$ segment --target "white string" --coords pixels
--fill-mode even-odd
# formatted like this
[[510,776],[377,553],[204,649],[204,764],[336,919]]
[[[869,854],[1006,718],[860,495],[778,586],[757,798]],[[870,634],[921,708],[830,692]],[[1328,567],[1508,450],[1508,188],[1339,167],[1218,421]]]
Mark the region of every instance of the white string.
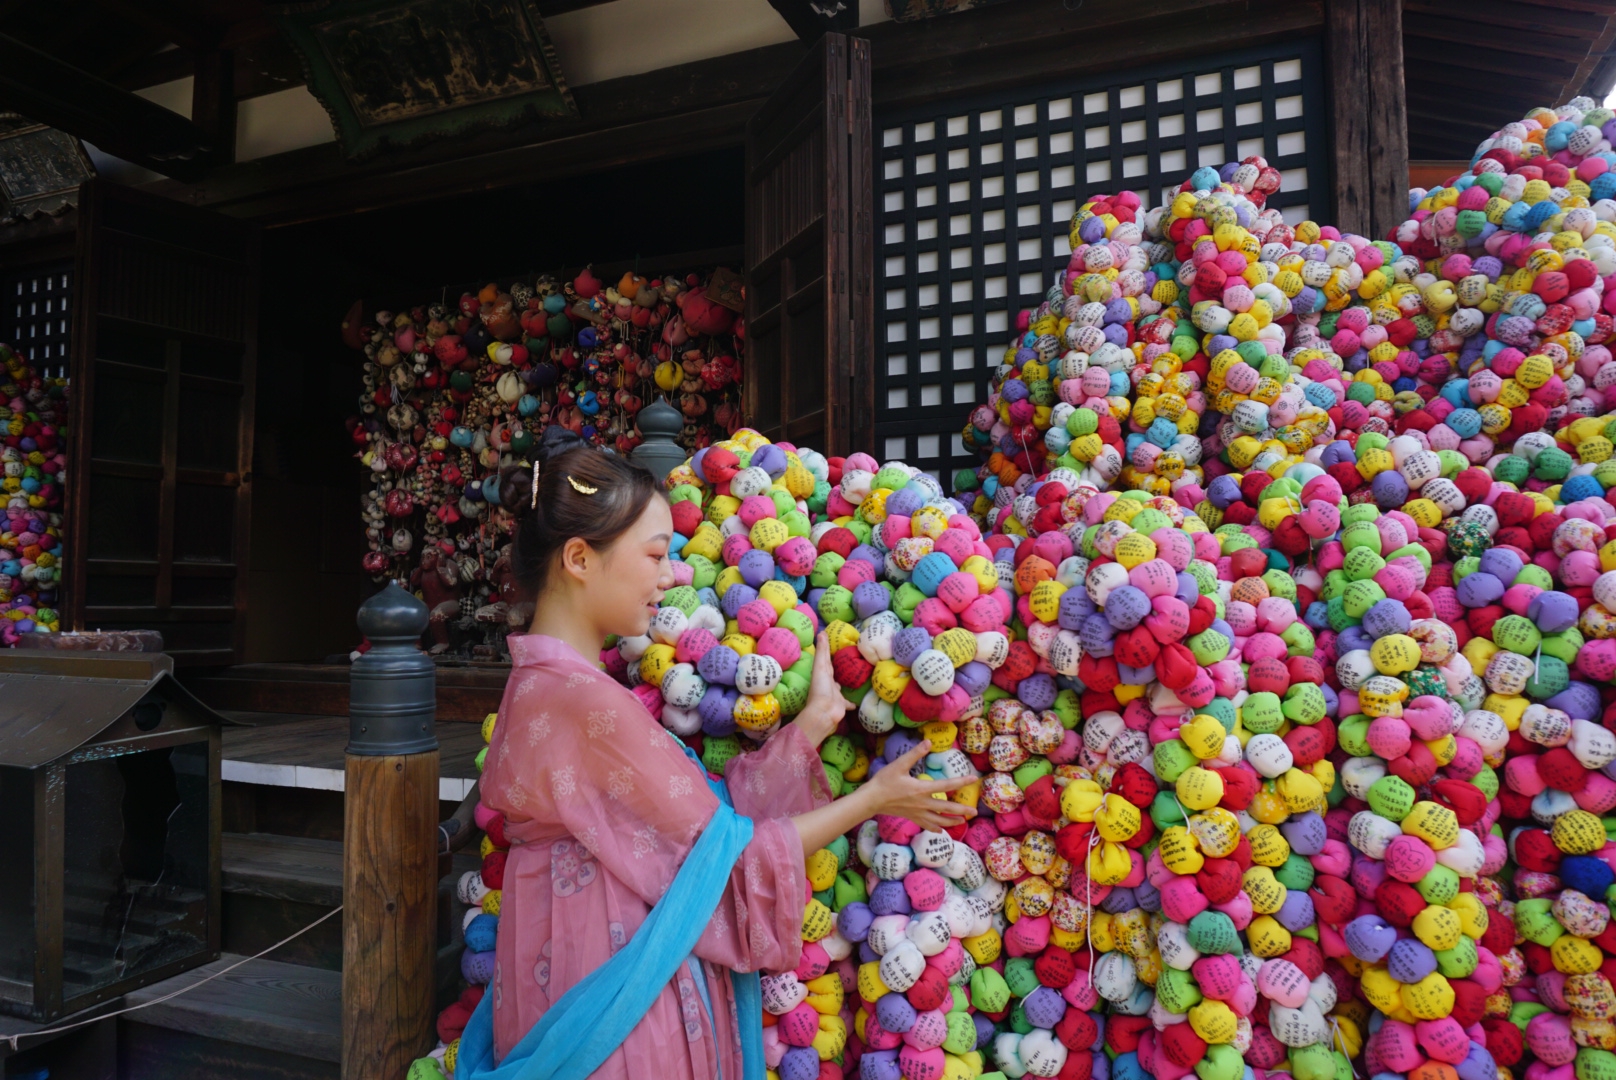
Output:
[[1343,1035],[1340,1029],[1340,1022],[1339,1017],[1331,1016],[1330,1021],[1337,1045],[1348,1061],[1350,1070],[1355,1078],[1359,1075],[1354,1064]]
[[0,1033],[0,1041],[7,1042],[14,1053],[20,1049],[18,1043],[21,1038],[58,1034],[120,1015],[163,1003],[189,992],[249,962],[260,958],[300,936],[342,911],[343,907],[339,905],[316,920],[256,954],[242,959],[193,983],[149,1001],[117,1010],[99,1014],[90,1018],[52,1028],[6,1035]]

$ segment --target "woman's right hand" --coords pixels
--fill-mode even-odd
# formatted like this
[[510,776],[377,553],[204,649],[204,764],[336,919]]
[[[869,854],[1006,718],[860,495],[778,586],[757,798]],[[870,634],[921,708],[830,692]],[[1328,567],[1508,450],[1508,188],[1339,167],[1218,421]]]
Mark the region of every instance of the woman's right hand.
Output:
[[963,804],[934,798],[932,793],[945,793],[957,790],[977,781],[976,777],[960,777],[937,780],[912,777],[910,772],[932,748],[924,739],[901,757],[882,767],[864,786],[874,807],[872,813],[906,818],[927,831],[941,831],[975,817],[974,809]]

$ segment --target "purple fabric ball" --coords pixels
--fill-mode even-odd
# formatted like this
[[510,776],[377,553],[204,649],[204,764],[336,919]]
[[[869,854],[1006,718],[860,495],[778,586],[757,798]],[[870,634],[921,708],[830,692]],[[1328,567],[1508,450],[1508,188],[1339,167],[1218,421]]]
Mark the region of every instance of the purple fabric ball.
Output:
[[1397,940],[1397,930],[1380,916],[1371,914],[1357,917],[1347,924],[1343,931],[1343,937],[1354,956],[1366,963],[1374,963],[1385,957]]
[[1515,552],[1506,548],[1490,548],[1478,558],[1479,571],[1490,574],[1505,584],[1512,583],[1523,568],[1523,562]]
[[1130,630],[1139,624],[1151,611],[1150,599],[1139,589],[1132,585],[1121,585],[1112,591],[1106,601],[1104,608],[1105,618],[1112,628],[1118,631]]
[[722,611],[728,619],[736,618],[740,609],[758,597],[757,589],[743,582],[733,584],[725,593],[720,602]]
[[861,901],[854,901],[845,905],[836,915],[838,932],[850,942],[860,943],[866,940],[874,917],[867,904]]
[[744,581],[755,589],[774,579],[775,563],[773,557],[767,552],[757,549],[753,549],[744,553],[737,564]]
[[855,611],[860,619],[866,619],[878,613],[889,609],[891,599],[890,595],[882,585],[872,581],[866,581],[859,584],[853,591],[852,600]]
[[1078,633],[1084,652],[1097,657],[1108,657],[1113,655],[1115,632],[1103,614],[1096,613],[1085,618]]
[[1328,838],[1328,830],[1321,816],[1317,812],[1309,811],[1294,816],[1279,827],[1295,854],[1309,857],[1321,853]]
[[1316,924],[1316,915],[1314,905],[1310,896],[1305,890],[1292,889],[1288,891],[1287,896],[1280,909],[1275,915],[1275,919],[1294,934]]
[[983,693],[991,683],[992,671],[986,664],[973,660],[957,668],[955,674],[955,685],[960,686],[967,695],[973,696]]
[[1036,673],[1020,681],[1017,687],[1017,695],[1025,706],[1036,711],[1040,711],[1051,708],[1058,692],[1053,679],[1048,674]]
[[1377,601],[1364,615],[1362,621],[1363,630],[1376,639],[1395,634],[1407,634],[1412,623],[1410,614],[1403,602],[1389,598]]
[[467,949],[462,952],[461,969],[463,977],[470,983],[477,985],[487,985],[492,979],[494,970],[496,954],[493,950],[475,952]]
[[734,685],[740,655],[730,646],[718,644],[707,650],[697,664],[698,673],[710,684]]
[[884,1030],[899,1034],[907,1033],[915,1022],[917,1014],[915,1009],[901,993],[889,993],[882,996],[876,1003],[876,1018]]
[[1076,631],[1080,629],[1085,618],[1096,611],[1095,605],[1082,588],[1071,588],[1061,595],[1056,623],[1063,629]]
[[761,446],[751,454],[750,465],[764,470],[773,478],[777,479],[784,474],[789,464],[786,453],[778,445],[770,443]]
[[1394,943],[1387,957],[1387,970],[1392,977],[1405,984],[1419,981],[1436,970],[1437,962],[1431,949],[1415,938],[1404,938]]
[[737,727],[733,713],[739,694],[735,689],[714,685],[709,687],[697,709],[702,722],[702,732],[711,737],[722,737],[734,733]]
[[884,880],[877,883],[870,893],[869,907],[872,913],[878,916],[900,914],[907,915],[911,913],[912,907],[902,881]]
[[1067,1005],[1058,992],[1048,986],[1040,985],[1023,1000],[1023,1007],[1026,1019],[1036,1027],[1046,1029],[1053,1029],[1064,1017]]
[[1409,489],[1407,482],[1400,474],[1393,470],[1386,470],[1376,475],[1371,484],[1371,495],[1378,506],[1386,510],[1400,507],[1408,501]]
[[866,1051],[859,1060],[859,1080],[903,1080],[898,1061],[898,1049],[879,1051]]
[[1467,576],[1456,585],[1456,592],[1459,600],[1466,608],[1476,608],[1495,603],[1504,596],[1505,586],[1500,578],[1488,572],[1479,570]]
[[904,668],[909,668],[920,653],[931,647],[931,636],[923,627],[911,626],[900,630],[893,638],[893,659]]
[[1577,602],[1567,594],[1557,591],[1547,591],[1536,596],[1529,604],[1527,616],[1543,634],[1558,633],[1576,625],[1579,614]]

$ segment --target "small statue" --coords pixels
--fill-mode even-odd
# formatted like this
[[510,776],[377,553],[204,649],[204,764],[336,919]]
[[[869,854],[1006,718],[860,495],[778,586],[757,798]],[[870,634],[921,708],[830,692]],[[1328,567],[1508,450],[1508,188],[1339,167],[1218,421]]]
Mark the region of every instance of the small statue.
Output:
[[445,557],[438,545],[429,545],[423,553],[420,564],[411,577],[411,586],[420,589],[429,609],[428,632],[434,642],[429,650],[431,655],[442,654],[450,649],[449,622],[460,616],[461,582],[459,568],[454,559]]

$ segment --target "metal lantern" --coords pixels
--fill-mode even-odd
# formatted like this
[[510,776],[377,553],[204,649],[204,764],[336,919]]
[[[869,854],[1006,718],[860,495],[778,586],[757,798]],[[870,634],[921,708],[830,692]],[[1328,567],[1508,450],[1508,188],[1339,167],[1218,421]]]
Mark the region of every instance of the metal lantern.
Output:
[[0,837],[0,1011],[45,1023],[217,958],[220,944],[220,733],[227,722],[174,680],[172,658],[160,653],[49,653],[14,651],[0,654],[0,815],[7,824]]

